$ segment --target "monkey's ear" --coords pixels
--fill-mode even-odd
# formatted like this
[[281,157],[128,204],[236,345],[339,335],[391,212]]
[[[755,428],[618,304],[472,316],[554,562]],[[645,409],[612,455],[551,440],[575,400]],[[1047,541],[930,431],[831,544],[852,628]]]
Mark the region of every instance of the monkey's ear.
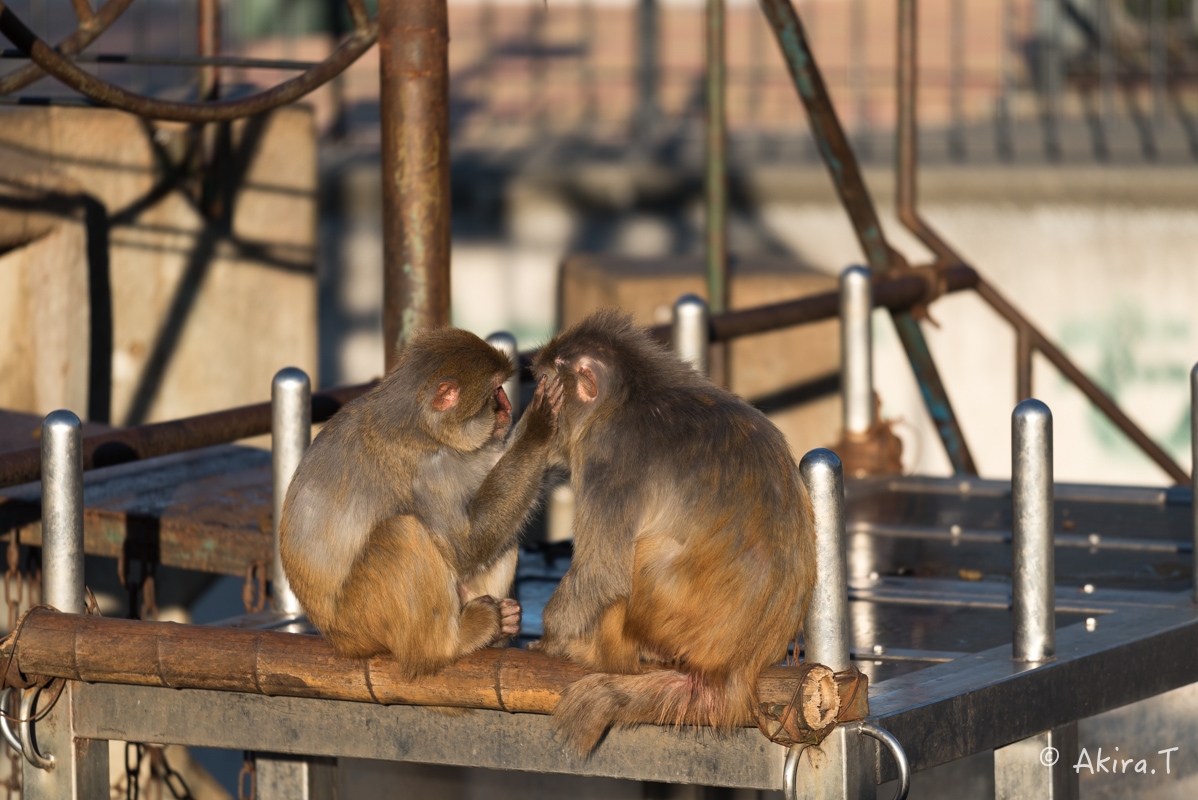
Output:
[[455,406],[459,397],[459,385],[457,381],[452,379],[448,379],[438,383],[431,405],[436,411],[445,411]]
[[594,401],[599,395],[601,390],[607,388],[603,384],[606,377],[606,369],[602,362],[589,356],[583,356],[578,359],[575,370],[579,378],[577,386],[579,399],[588,403]]

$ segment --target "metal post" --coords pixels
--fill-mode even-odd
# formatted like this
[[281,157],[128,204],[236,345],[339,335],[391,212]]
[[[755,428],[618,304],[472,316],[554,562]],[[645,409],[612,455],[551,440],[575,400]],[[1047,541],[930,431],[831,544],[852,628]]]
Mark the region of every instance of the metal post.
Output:
[[279,530],[285,498],[292,478],[311,441],[311,385],[307,374],[298,368],[288,367],[279,371],[272,381],[272,466],[274,551],[271,576],[272,582],[272,602],[274,610],[286,613],[301,613],[301,607],[283,570],[279,546]]
[[521,370],[516,338],[508,332],[496,332],[487,337],[486,341],[494,347],[504,353],[512,362],[515,368],[512,374],[503,385],[504,390],[511,406],[512,419],[515,420],[520,415],[520,374]]
[[1153,121],[1158,127],[1163,124],[1165,117],[1165,86],[1167,65],[1166,60],[1166,17],[1164,0],[1150,0],[1149,20],[1151,101]]
[[995,800],[1025,800],[1032,798],[1051,800],[1077,800],[1079,793],[1078,774],[1074,768],[1078,758],[1077,722],[1073,722],[994,750]]
[[965,159],[963,88],[965,81],[965,0],[951,0],[950,9],[950,98],[951,120],[949,135],[949,152],[954,160],[961,161]]
[[1060,159],[1059,122],[1062,67],[1060,11],[1058,0],[1038,0],[1040,23],[1038,32],[1040,57],[1039,72],[1046,157],[1054,161]]
[[1099,54],[1100,119],[1105,141],[1109,137],[1114,115],[1114,88],[1115,66],[1112,42],[1112,21],[1111,0],[1099,0],[1096,10]]
[[684,361],[688,362],[697,371],[706,374],[708,367],[709,335],[709,314],[707,305],[704,300],[692,294],[688,294],[678,298],[673,307],[673,315],[671,341],[673,352]]
[[1007,160],[1013,158],[1013,146],[1011,128],[1011,99],[1014,87],[1014,79],[1011,65],[1012,61],[1011,50],[1014,39],[1014,3],[1010,0],[1002,0],[1001,4],[999,69],[1001,82],[1000,93],[997,102],[996,125],[996,149],[1000,158]]
[[726,63],[725,0],[706,0],[706,109],[705,125],[706,147],[705,188],[706,264],[708,303],[712,313],[721,313],[728,310],[729,291],[727,269],[727,186],[726,163]]
[[1013,617],[1013,660],[1037,662],[1051,659],[1055,653],[1052,418],[1049,408],[1039,400],[1029,399],[1017,404],[1012,416],[1012,444],[1013,568],[1012,577]]
[[257,800],[334,800],[337,795],[337,759],[273,754],[258,754],[256,761],[256,778],[255,783]]
[[800,461],[800,472],[813,506],[816,543],[816,580],[804,624],[805,661],[824,665],[837,672],[850,668],[847,581],[847,563],[845,538],[843,471],[840,459],[830,450],[819,448],[808,452]]
[[1192,498],[1193,538],[1192,560],[1195,566],[1192,570],[1192,580],[1193,584],[1192,597],[1194,602],[1198,604],[1198,364],[1195,364],[1190,373],[1191,395],[1191,439],[1192,453],[1191,476]]
[[44,602],[66,613],[82,613],[86,607],[83,571],[84,560],[81,425],[77,416],[69,410],[59,410],[48,415],[43,423],[41,439],[42,476],[43,580]]
[[446,0],[380,0],[378,10],[383,191],[384,325],[386,368],[392,368],[403,344],[419,330],[449,324],[450,202],[448,92],[448,20]]
[[[44,602],[64,612],[81,613],[85,610],[81,425],[77,415],[65,409],[48,414],[43,424],[41,438],[41,460],[44,591]],[[79,683],[68,682],[57,702],[44,718],[33,724],[35,736],[23,736],[23,741],[43,759],[54,761],[49,770],[34,766],[28,756],[22,760],[22,787],[24,800],[73,800],[77,798],[98,799],[108,797],[108,747],[75,738],[71,713],[73,693],[85,689]],[[29,689],[21,704],[30,716],[43,712],[53,693],[47,691],[38,696],[39,689]]]
[[859,265],[846,268],[840,277],[841,365],[843,409],[843,427],[846,434],[867,434],[875,425],[875,412],[872,381],[872,289],[869,269]]
[[659,69],[658,24],[658,0],[637,0],[637,79],[638,101],[633,123],[635,135],[644,137],[650,135],[656,127],[660,116],[658,95]]

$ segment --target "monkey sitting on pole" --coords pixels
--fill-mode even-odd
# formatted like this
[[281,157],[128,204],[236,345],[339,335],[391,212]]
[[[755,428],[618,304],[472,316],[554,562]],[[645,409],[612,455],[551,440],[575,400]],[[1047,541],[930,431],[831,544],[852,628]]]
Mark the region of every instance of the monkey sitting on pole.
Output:
[[301,460],[288,490],[280,527],[280,550],[285,573],[303,609],[339,655],[358,659],[388,652],[413,676],[432,673],[466,654],[519,633],[520,606],[508,596],[515,572],[517,535],[538,499],[554,425],[556,398],[539,387],[506,448],[504,439],[511,425],[511,406],[501,386],[514,369],[506,356],[475,335],[445,327],[420,333],[405,347],[395,368],[371,391],[346,405],[325,426]]
[[548,342],[535,360],[536,374],[562,385],[552,458],[567,463],[576,497],[573,562],[543,611],[544,637],[529,647],[568,658],[596,672],[568,686],[554,712],[556,726],[576,750],[589,754],[609,727],[648,722],[730,728],[756,722],[757,680],[763,669],[784,659],[799,630],[813,586],[815,550],[812,508],[795,461],[782,434],[761,412],[710,382],[652,340],[627,317],[612,311],[596,313]]

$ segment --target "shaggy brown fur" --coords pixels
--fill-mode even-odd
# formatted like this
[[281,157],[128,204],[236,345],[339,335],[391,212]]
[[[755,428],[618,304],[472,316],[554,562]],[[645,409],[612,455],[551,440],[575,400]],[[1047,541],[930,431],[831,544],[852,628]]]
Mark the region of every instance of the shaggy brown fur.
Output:
[[578,751],[590,752],[609,726],[651,722],[723,728],[753,723],[757,680],[762,669],[786,657],[788,643],[798,633],[814,580],[814,547],[811,505],[783,435],[760,412],[704,379],[617,313],[600,312],[553,339],[537,356],[536,371],[561,383],[563,400],[554,438],[554,456],[568,464],[576,497],[574,561],[544,611],[544,638],[534,646],[600,672],[569,686],[554,714],[557,726]]
[[347,405],[320,432],[300,463],[287,494],[280,530],[283,565],[292,588],[308,616],[341,656],[362,657],[388,652],[412,675],[432,673],[463,655],[519,632],[519,604],[507,598],[514,574],[518,533],[538,497],[554,425],[554,401],[539,389],[506,448],[503,442],[511,423],[511,407],[500,384],[513,372],[507,357],[473,334],[453,328],[422,332],[406,346],[395,368],[369,393]]

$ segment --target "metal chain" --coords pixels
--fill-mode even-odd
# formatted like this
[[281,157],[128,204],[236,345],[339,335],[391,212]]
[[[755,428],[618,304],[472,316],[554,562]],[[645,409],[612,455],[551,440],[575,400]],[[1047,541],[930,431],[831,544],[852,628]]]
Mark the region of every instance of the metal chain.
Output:
[[[126,785],[126,800],[138,800],[140,792],[140,773],[144,752],[144,746],[135,742],[126,742],[125,759]],[[132,752],[134,757],[131,764],[130,756]]]
[[172,767],[166,757],[165,748],[157,748],[160,752],[160,764],[161,770],[159,778],[169,791],[175,800],[195,800],[182,775]]
[[[195,800],[183,776],[171,766],[166,756],[165,747],[158,745],[145,745],[133,742],[127,742],[125,759],[126,763],[126,800],[139,800],[140,790],[140,772],[144,757],[148,754],[150,763],[149,775],[152,792],[158,798],[162,798],[162,787],[169,791],[174,800]],[[135,758],[131,760],[130,753],[135,754]]]
[[238,800],[256,800],[256,757],[253,751],[244,751],[244,758],[243,765],[238,778]]

